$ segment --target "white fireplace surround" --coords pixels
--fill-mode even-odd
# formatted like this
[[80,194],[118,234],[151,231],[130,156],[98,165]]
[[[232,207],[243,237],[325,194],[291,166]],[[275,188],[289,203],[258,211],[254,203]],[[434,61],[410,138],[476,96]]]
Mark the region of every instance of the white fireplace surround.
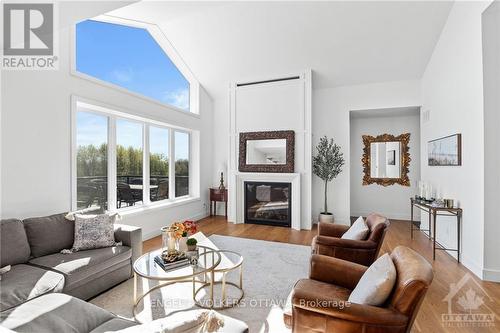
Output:
[[[297,230],[301,230],[301,208],[300,173],[237,173],[236,174],[236,202],[243,203],[245,193],[244,182],[249,181],[276,183],[291,183],[291,227]],[[237,205],[236,218],[235,223],[244,223],[245,209],[243,204]]]
[[[292,186],[292,205],[291,228],[296,229],[303,229],[310,230],[312,226],[311,201],[312,173],[312,151],[311,112],[312,106],[311,102],[312,86],[311,80],[312,70],[305,70],[301,72],[289,73],[272,77],[265,77],[243,80],[231,83],[229,91],[229,101],[230,115],[229,119],[228,174],[228,220],[235,223],[244,223],[244,202],[243,181],[290,182]],[[292,130],[295,134],[295,154],[294,159],[295,165],[293,173],[248,173],[239,171],[239,136],[241,132],[274,131],[278,130]]]

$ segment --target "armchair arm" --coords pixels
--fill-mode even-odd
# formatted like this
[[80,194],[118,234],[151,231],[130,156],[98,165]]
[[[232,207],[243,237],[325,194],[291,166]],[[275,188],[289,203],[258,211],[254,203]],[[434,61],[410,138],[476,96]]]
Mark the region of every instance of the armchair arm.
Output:
[[319,223],[318,226],[318,235],[334,237],[336,237],[340,238],[349,228],[349,226],[345,225],[336,224],[328,223]]
[[124,243],[123,245],[131,247],[132,251],[132,265],[136,259],[142,255],[142,228],[138,227],[115,223],[114,227],[114,231],[115,241]]
[[306,293],[303,292],[294,294],[292,301],[294,311],[297,308],[336,318],[347,321],[356,322],[362,324],[382,326],[406,327],[408,321],[408,317],[394,310],[386,308],[378,307],[347,302],[343,303],[343,306],[334,305],[336,300],[332,300],[331,306],[325,306],[324,302],[318,301],[316,302],[312,299],[308,299]]
[[344,260],[322,255],[312,254],[310,261],[310,271],[309,278],[315,280],[337,285],[348,289],[353,290],[367,269],[365,266]]
[[355,240],[338,238],[319,235],[316,238],[316,244],[325,246],[334,247],[346,248],[359,249],[364,249],[369,250],[377,248],[377,244],[370,240]]

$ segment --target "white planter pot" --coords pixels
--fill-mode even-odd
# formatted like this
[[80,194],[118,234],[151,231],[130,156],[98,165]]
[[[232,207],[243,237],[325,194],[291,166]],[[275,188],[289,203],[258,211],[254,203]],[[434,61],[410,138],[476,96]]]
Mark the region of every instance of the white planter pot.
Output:
[[178,250],[182,252],[187,252],[187,241],[188,237],[180,237],[178,241]]
[[322,223],[334,223],[334,218],[333,214],[326,214],[320,213],[319,216],[319,222]]

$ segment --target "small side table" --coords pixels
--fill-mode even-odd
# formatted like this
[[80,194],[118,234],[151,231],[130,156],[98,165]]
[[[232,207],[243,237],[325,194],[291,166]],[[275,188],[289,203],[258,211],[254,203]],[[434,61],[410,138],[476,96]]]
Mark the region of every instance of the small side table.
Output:
[[[461,221],[463,213],[461,208],[454,207],[450,208],[441,206],[435,206],[431,204],[411,198],[410,200],[411,212],[411,239],[413,239],[413,231],[416,230],[429,232],[428,238],[433,241],[433,260],[435,260],[435,254],[436,250],[452,251],[457,252],[457,261],[460,262],[461,236]],[[446,248],[436,241],[436,226],[437,216],[449,216],[456,217],[457,227],[457,249]],[[424,230],[418,228],[414,228],[414,223],[413,219],[414,207],[415,207],[427,213],[429,218],[428,225],[428,229]],[[431,226],[431,218],[432,220],[432,229]]]
[[[227,214],[228,190],[226,189],[222,190],[218,188],[210,188],[210,216],[212,216],[216,214],[216,203],[219,202],[224,202],[225,204],[225,216],[227,219]],[[212,202],[214,207],[212,213]]]

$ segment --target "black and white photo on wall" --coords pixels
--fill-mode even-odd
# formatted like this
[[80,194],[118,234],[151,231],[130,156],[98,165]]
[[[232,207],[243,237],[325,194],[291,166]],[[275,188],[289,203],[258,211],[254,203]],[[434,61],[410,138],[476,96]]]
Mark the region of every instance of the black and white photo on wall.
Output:
[[461,134],[452,135],[430,141],[428,143],[428,166],[460,166],[462,161]]

